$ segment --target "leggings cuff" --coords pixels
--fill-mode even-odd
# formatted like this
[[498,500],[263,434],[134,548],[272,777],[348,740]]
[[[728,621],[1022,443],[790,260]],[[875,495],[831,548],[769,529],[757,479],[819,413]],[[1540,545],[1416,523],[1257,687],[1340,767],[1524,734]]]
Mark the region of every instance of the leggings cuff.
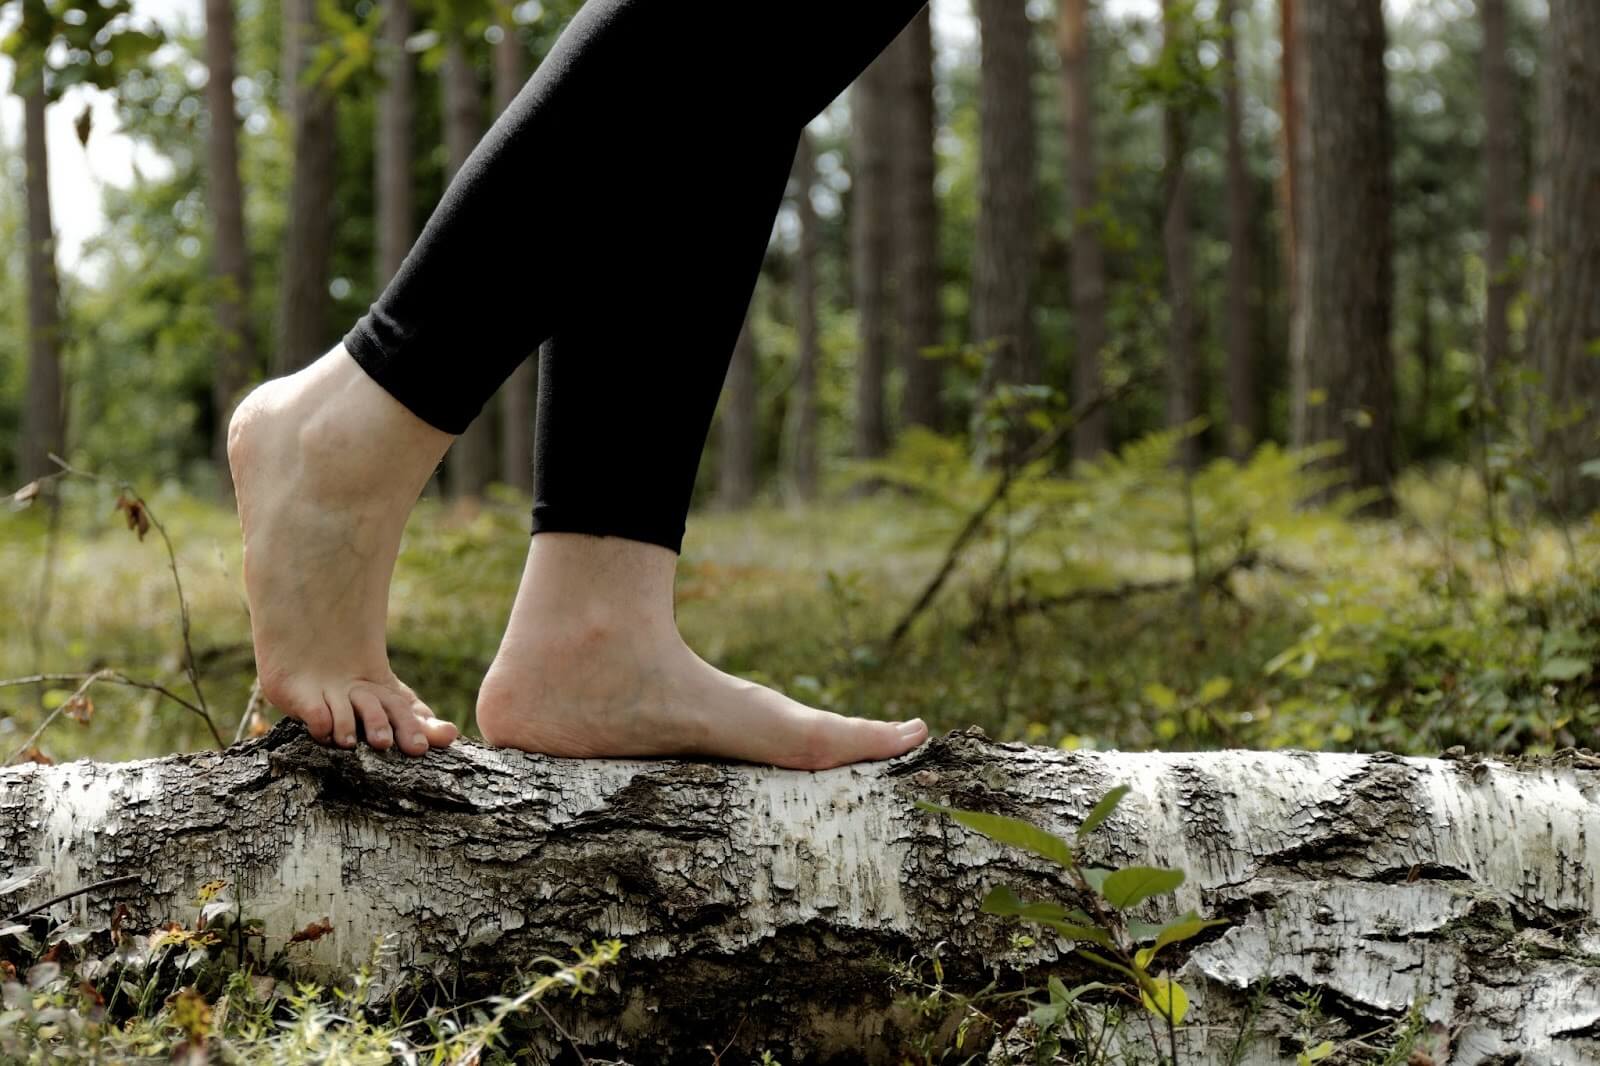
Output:
[[676,554],[681,554],[685,526],[681,523],[671,528],[640,521],[637,517],[623,516],[579,516],[548,505],[534,505],[532,516],[532,535],[545,532],[577,533],[595,536],[611,536],[655,545],[666,548]]
[[343,347],[367,374],[413,414],[437,430],[457,436],[465,432],[479,411],[474,409],[463,421],[460,401],[444,402],[448,395],[447,391],[416,381],[410,381],[396,369],[399,360],[387,353],[364,319],[355,324],[342,340]]

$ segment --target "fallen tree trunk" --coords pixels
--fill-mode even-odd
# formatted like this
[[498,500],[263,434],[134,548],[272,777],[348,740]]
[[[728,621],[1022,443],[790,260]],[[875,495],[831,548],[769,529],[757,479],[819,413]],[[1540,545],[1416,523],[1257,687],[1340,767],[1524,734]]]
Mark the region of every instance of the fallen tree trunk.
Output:
[[995,978],[1004,987],[1102,977],[1049,935],[1018,951],[1012,923],[978,912],[985,890],[1003,881],[1026,895],[1071,900],[1072,892],[1051,866],[914,807],[918,799],[1020,816],[1065,833],[1109,787],[1126,781],[1134,791],[1085,846],[1095,863],[1171,865],[1189,873],[1175,906],[1230,919],[1173,956],[1195,1001],[1183,1035],[1184,1062],[1259,1062],[1292,1060],[1306,1020],[1298,993],[1320,994],[1319,1034],[1356,1037],[1419,1008],[1434,1028],[1435,1062],[1600,1062],[1600,761],[1582,753],[1521,764],[1294,752],[1171,754],[1056,751],[954,733],[896,761],[813,774],[703,762],[560,760],[460,743],[422,759],[320,748],[288,722],[234,750],[122,764],[80,763],[0,769],[0,881],[36,865],[44,874],[0,902],[0,916],[102,878],[137,878],[54,906],[56,914],[103,925],[119,901],[146,923],[191,914],[198,885],[220,877],[276,947],[304,925],[328,918],[332,933],[296,948],[310,967],[348,968],[368,957],[375,935],[395,935],[395,979],[413,964],[482,991],[532,959],[614,935],[626,946],[605,990],[551,1008],[585,1053],[641,1063],[708,1062],[707,1045],[740,1062],[770,1049],[780,1062],[898,1062],[906,1040],[930,1023],[896,1002],[888,965],[939,948],[947,989],[973,991]]

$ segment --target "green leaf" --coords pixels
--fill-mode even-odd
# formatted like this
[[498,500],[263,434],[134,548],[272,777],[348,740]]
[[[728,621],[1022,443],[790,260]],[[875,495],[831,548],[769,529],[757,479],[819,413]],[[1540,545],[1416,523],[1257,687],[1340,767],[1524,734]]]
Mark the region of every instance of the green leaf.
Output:
[[1206,681],[1197,694],[1196,701],[1202,704],[1208,704],[1225,696],[1231,691],[1232,683],[1229,678],[1221,676],[1215,676]]
[[1008,887],[1002,885],[994,888],[986,895],[980,907],[984,913],[1021,918],[1036,921],[1063,921],[1068,917],[1067,909],[1059,903],[1047,901],[1028,902],[1021,899]]
[[1102,890],[1105,881],[1113,871],[1102,867],[1088,867],[1080,870],[1081,875],[1090,888],[1098,894],[1103,894]]
[[1336,1050],[1333,1041],[1325,1041],[1320,1044],[1299,1053],[1297,1060],[1298,1066],[1308,1066],[1330,1056]]
[[1153,896],[1172,892],[1183,883],[1185,876],[1182,870],[1148,867],[1130,867],[1115,871],[1106,878],[1099,892],[1112,906],[1123,909],[1133,906],[1145,899]]
[[1586,660],[1568,656],[1557,656],[1546,661],[1540,671],[1541,680],[1570,681],[1586,675],[1591,671],[1593,664]]
[[919,801],[916,805],[925,810],[946,815],[961,824],[998,842],[1013,845],[1069,868],[1074,862],[1072,847],[1066,840],[1022,820],[1005,816],[956,809]]
[[1106,820],[1130,790],[1130,786],[1121,784],[1108,791],[1095,805],[1076,832],[1077,839],[1081,840]]
[[1152,946],[1149,950],[1152,957],[1164,947],[1176,943],[1192,938],[1207,928],[1228,924],[1225,919],[1203,919],[1192,911],[1161,927]]
[[1141,997],[1146,1008],[1163,1019],[1169,1019],[1174,1026],[1181,1025],[1189,1007],[1189,996],[1179,983],[1166,978],[1150,979],[1149,987],[1141,989]]
[[1150,682],[1143,687],[1142,693],[1146,701],[1158,710],[1165,711],[1171,710],[1177,703],[1178,697],[1173,690],[1158,682]]
[[1133,970],[1122,964],[1109,959],[1083,948],[1077,948],[1078,954],[1104,968],[1123,974],[1131,980],[1138,981],[1138,977]]

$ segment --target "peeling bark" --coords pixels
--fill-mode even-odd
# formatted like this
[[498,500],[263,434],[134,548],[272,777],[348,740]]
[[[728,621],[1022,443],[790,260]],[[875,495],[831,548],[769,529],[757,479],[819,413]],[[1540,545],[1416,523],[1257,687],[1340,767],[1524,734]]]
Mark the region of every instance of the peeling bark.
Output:
[[769,1049],[783,1062],[893,1062],[915,1018],[894,1004],[885,965],[942,944],[947,988],[1040,984],[1052,972],[1071,984],[1092,974],[1047,935],[1020,953],[1009,946],[1014,926],[977,911],[985,890],[1004,881],[1025,896],[1070,899],[1072,892],[1051,867],[913,807],[919,798],[1018,816],[1069,833],[1106,789],[1125,781],[1134,791],[1085,847],[1090,863],[1175,865],[1190,875],[1179,893],[1142,917],[1191,908],[1231,920],[1172,957],[1194,998],[1183,1061],[1226,1062],[1238,1027],[1250,1018],[1243,1063],[1292,1059],[1296,991],[1318,990],[1334,1036],[1366,1033],[1418,1003],[1451,1043],[1441,1062],[1587,1063],[1600,1053],[1600,761],[1584,754],[1527,764],[1294,752],[1134,753],[1053,751],[955,733],[895,761],[812,774],[707,762],[550,759],[463,742],[414,762],[396,754],[322,749],[289,723],[232,751],[117,764],[31,765],[0,771],[0,882],[35,865],[45,874],[0,903],[2,913],[108,877],[136,873],[141,880],[54,906],[56,915],[104,924],[119,901],[147,922],[190,913],[197,886],[218,876],[265,927],[270,950],[307,923],[327,917],[333,933],[297,948],[311,967],[347,967],[367,957],[374,935],[395,934],[394,979],[430,959],[469,990],[506,978],[514,966],[610,935],[627,945],[609,986],[590,998],[551,1006],[588,1055],[651,1063],[706,1062],[704,1047],[730,1044],[730,1063]]

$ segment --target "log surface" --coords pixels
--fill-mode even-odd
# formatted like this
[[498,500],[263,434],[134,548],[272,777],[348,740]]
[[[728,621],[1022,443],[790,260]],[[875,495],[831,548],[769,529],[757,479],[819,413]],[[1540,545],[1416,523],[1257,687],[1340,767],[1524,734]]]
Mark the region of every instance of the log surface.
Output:
[[1327,1024],[1348,1035],[1364,1034],[1420,1004],[1452,1063],[1600,1063],[1600,762],[1585,754],[1522,764],[1299,752],[1125,753],[1052,750],[951,733],[898,760],[813,774],[701,761],[562,760],[461,742],[416,761],[389,752],[325,750],[287,722],[258,740],[221,752],[115,764],[85,762],[0,769],[0,881],[40,866],[39,877],[0,901],[0,915],[101,879],[136,873],[140,880],[53,906],[55,915],[103,926],[119,901],[149,924],[193,914],[197,886],[220,877],[275,947],[304,925],[327,918],[333,933],[291,950],[308,968],[347,969],[369,957],[375,936],[393,935],[392,980],[421,970],[486,988],[539,957],[614,935],[626,949],[601,993],[555,1009],[586,1054],[640,1063],[707,1062],[707,1044],[740,1061],[770,1049],[782,1062],[895,1062],[915,1019],[894,1002],[888,966],[937,947],[952,989],[1097,977],[1049,935],[1020,953],[1011,943],[1016,926],[977,910],[985,891],[1003,881],[1028,897],[1073,900],[1056,870],[913,806],[920,799],[1018,816],[1069,834],[1100,795],[1121,782],[1134,790],[1085,848],[1091,863],[1176,866],[1189,874],[1177,897],[1146,906],[1152,920],[1189,908],[1231,920],[1172,957],[1194,997],[1184,1062],[1226,1062],[1245,1025],[1243,1063],[1293,1061],[1297,992],[1318,991]]

